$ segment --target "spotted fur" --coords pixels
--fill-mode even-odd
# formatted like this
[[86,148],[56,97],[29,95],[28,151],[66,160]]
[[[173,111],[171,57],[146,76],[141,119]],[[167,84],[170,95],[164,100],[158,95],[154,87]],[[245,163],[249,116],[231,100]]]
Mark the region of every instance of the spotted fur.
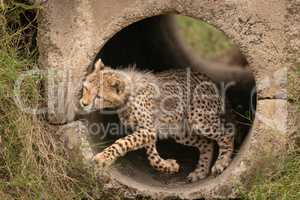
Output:
[[119,139],[113,144],[105,149],[94,157],[99,166],[104,167],[110,166],[118,157],[124,156],[127,152],[136,150],[142,148],[146,148],[147,156],[151,166],[159,171],[169,173],[174,173],[178,172],[180,168],[176,160],[161,158],[157,151],[156,144],[157,139],[172,138],[177,142],[189,146],[196,147],[199,151],[199,160],[196,169],[187,176],[188,180],[192,182],[202,179],[208,176],[213,155],[214,146],[212,141],[216,141],[219,147],[219,154],[217,160],[212,169],[212,173],[216,175],[222,172],[230,163],[233,150],[233,142],[234,128],[225,123],[222,117],[222,100],[218,94],[218,90],[209,78],[203,74],[183,69],[179,69],[162,72],[154,74],[153,73],[141,72],[133,68],[115,70],[107,67],[99,60],[95,66],[95,70],[87,76],[83,84],[83,93],[80,103],[83,108],[89,111],[97,109],[112,108],[116,108],[120,119],[123,124],[131,128],[132,132],[131,134]]

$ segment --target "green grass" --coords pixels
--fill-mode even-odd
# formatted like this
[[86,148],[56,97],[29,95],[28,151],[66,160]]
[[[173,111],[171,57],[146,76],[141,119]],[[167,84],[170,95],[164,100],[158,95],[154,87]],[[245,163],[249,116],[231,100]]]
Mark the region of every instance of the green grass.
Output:
[[296,200],[300,199],[300,172],[299,168],[300,164],[300,151],[292,150],[286,157],[279,160],[270,160],[269,166],[265,166],[265,169],[260,169],[256,172],[252,188],[248,191],[242,191],[243,199],[248,200]]
[[202,57],[209,59],[213,59],[225,54],[230,50],[235,47],[233,43],[224,35],[224,33],[218,30],[211,25],[202,21],[193,19],[189,17],[177,16],[176,20],[184,40],[188,46],[189,46]]
[[298,130],[290,137],[296,142],[294,144],[290,144],[291,147],[287,155],[281,158],[268,158],[268,155],[266,155],[266,159],[270,159],[266,166],[259,168],[255,174],[254,182],[253,183],[253,187],[249,190],[242,192],[243,196],[243,199],[248,200],[296,200],[300,199],[300,132],[299,128],[300,116],[300,72],[300,64],[291,69],[288,74],[288,100],[293,108],[297,108],[295,115],[290,117],[296,117],[296,126],[298,126]]
[[[37,60],[38,54],[35,44],[36,18],[41,8],[9,0],[4,4],[0,4],[0,200],[17,199],[67,199],[101,199],[105,196],[94,195],[101,193],[101,185],[97,183],[95,175],[92,170],[84,168],[80,162],[70,162],[67,154],[57,135],[52,132],[52,128],[42,122],[43,117],[24,113],[17,106],[14,102],[14,84],[20,75],[26,71],[38,68]],[[294,200],[299,199],[300,183],[300,176],[299,172],[300,160],[299,152],[296,148],[281,160],[274,160],[268,169],[262,171],[258,171],[254,180],[254,185],[249,192],[243,194],[243,199],[283,199]],[[211,58],[224,54],[233,47],[223,34],[207,24],[184,17],[178,19],[179,26],[181,27],[187,43],[204,57]],[[23,101],[30,106],[36,106],[45,102],[40,93],[42,77],[34,76],[24,80],[21,92]],[[300,66],[290,76],[290,101],[300,107],[299,94],[299,86]],[[119,199],[115,196],[108,195],[104,198],[113,199]]]

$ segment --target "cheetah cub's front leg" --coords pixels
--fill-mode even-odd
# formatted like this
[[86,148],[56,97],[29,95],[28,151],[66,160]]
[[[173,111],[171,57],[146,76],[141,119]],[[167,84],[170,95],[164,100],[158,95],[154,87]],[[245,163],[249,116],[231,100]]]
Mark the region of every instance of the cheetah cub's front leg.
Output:
[[127,152],[136,150],[145,147],[147,144],[155,142],[155,133],[153,130],[144,128],[139,128],[141,129],[137,129],[134,133],[123,138],[118,139],[115,143],[105,149],[100,153],[94,156],[93,160],[97,163],[100,168],[104,168],[108,167],[118,158],[124,156]]
[[166,160],[160,157],[157,151],[155,142],[146,146],[146,151],[148,156],[148,160],[149,160],[151,166],[158,171],[171,174],[178,172],[179,172],[180,167],[176,160],[172,159],[166,159]]
[[148,157],[151,166],[157,170],[161,172],[170,173],[175,173],[179,171],[179,166],[176,160],[170,159],[165,160],[160,157],[157,151],[155,141],[156,143],[155,135],[155,131],[148,129],[139,129],[132,134],[118,140],[113,144],[96,155],[93,159],[97,164],[101,168],[107,168],[118,158],[125,155],[127,152],[136,150],[145,147]]

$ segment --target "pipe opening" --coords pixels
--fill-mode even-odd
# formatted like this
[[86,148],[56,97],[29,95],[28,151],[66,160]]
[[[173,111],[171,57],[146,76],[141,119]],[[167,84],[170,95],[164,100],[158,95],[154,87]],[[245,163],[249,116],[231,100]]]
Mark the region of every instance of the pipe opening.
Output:
[[[97,56],[97,60],[100,57],[105,64],[114,68],[119,68],[134,64],[141,69],[145,69],[157,72],[169,69],[192,67],[207,74],[220,86],[228,84],[232,81],[235,81],[235,85],[228,87],[226,94],[233,109],[238,135],[235,141],[235,154],[238,152],[250,130],[252,125],[256,103],[256,98],[253,92],[255,85],[254,76],[247,71],[247,61],[235,45],[231,43],[229,39],[221,32],[206,23],[187,17],[171,15],[161,15],[142,20],[132,24],[124,28],[107,41]],[[136,182],[157,187],[167,186],[171,188],[187,185],[185,178],[195,167],[198,159],[198,153],[196,149],[177,144],[171,140],[158,141],[158,147],[160,155],[164,158],[176,159],[183,168],[180,173],[169,175],[157,172],[150,166],[146,157],[145,150],[140,150],[128,153],[126,156],[117,161],[113,168],[120,174],[128,180],[132,179]],[[88,116],[90,122],[100,122],[105,134],[100,135],[95,135],[95,144],[99,141],[109,143],[119,137],[124,135],[124,130],[114,127],[110,127],[111,122],[119,123],[118,117],[114,115],[103,115],[99,113],[94,113]],[[202,38],[206,38],[211,40],[212,48],[220,48],[223,52],[215,55],[212,50],[205,46],[209,41],[198,41],[199,34],[199,29],[204,32]],[[203,60],[205,48],[212,52]],[[218,39],[222,38],[222,44]],[[89,129],[93,132],[93,126]],[[198,44],[202,42],[205,44]]]

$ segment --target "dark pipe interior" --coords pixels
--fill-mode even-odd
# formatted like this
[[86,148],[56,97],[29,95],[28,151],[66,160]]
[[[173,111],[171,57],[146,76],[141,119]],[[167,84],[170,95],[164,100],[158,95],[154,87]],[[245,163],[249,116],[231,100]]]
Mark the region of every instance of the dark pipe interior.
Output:
[[[184,49],[175,30],[172,16],[168,15],[163,15],[142,20],[131,25],[123,29],[112,37],[105,45],[98,54],[97,58],[101,58],[106,65],[116,68],[132,64],[136,64],[138,68],[159,71],[167,69],[173,69],[176,67],[189,67],[193,62],[188,54]],[[169,175],[158,173],[149,166],[144,150],[129,153],[116,165],[122,173],[134,176],[135,180],[143,182],[147,179],[149,183],[156,185],[165,184],[177,184],[183,182],[187,174],[194,168],[197,161],[197,150],[193,148],[188,147],[177,144],[172,141],[159,141],[159,151],[162,157],[167,158],[176,158],[183,168],[179,174],[173,175]],[[249,110],[250,96],[250,91],[237,86],[231,88],[228,94],[228,98],[231,99],[232,107],[242,113],[244,113]],[[238,124],[239,137],[236,141],[236,149],[237,151],[252,125],[244,125],[249,122],[243,117],[238,116],[236,120],[243,122]],[[101,119],[101,123],[106,124],[110,122],[118,122],[117,116],[108,115],[102,115],[98,113],[91,117],[91,122]],[[111,129],[111,136],[105,138],[104,140],[116,139],[115,134]]]
[[123,29],[119,32],[107,42],[100,52],[98,57],[101,57],[104,63],[112,67],[125,66],[129,64],[136,64],[139,68],[150,69],[157,71],[160,71],[168,68],[172,68],[180,66],[189,66],[190,62],[188,57],[182,49],[180,44],[177,40],[176,34],[172,33],[174,30],[174,25],[172,16],[164,15],[149,18],[139,21]]

